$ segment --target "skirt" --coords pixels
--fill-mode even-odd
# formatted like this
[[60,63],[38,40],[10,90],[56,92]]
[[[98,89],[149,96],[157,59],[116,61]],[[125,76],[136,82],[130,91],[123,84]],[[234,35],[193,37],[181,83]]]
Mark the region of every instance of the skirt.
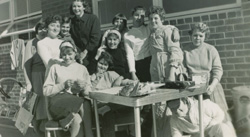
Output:
[[35,102],[34,109],[34,116],[36,120],[48,119],[47,118],[47,109],[45,101],[45,96],[43,94],[43,86],[45,79],[45,70],[40,70],[42,71],[32,71],[32,75],[31,79],[32,77],[31,83],[32,81],[32,92],[35,92],[37,95],[36,104]]
[[71,94],[67,93],[60,93],[54,96],[49,98],[49,110],[51,117],[52,115],[53,120],[60,120],[68,116],[69,114],[74,113],[78,113],[84,101],[85,100],[81,98]]

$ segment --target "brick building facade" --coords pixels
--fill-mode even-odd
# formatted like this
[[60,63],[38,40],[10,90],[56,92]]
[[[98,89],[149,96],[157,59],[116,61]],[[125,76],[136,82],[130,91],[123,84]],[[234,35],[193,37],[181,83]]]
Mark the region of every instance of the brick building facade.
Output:
[[[210,37],[207,42],[215,46],[219,52],[223,66],[224,73],[221,82],[225,91],[226,96],[229,103],[233,100],[230,92],[233,87],[243,85],[250,85],[250,17],[250,0],[241,0],[241,4],[238,7],[220,10],[203,12],[199,14],[196,13],[192,14],[175,17],[170,17],[163,23],[174,25],[180,30],[181,38],[181,42],[182,46],[186,46],[190,43],[190,39],[188,33],[193,23],[202,21],[207,23],[210,27],[211,33]],[[11,60],[10,59],[9,52],[12,44],[7,42],[0,45],[0,78],[7,77],[12,77],[24,83],[23,73],[21,69],[11,70],[10,64]],[[45,17],[52,14],[59,14],[65,16],[69,16],[69,6],[72,1],[66,0],[41,0],[41,4],[42,16]],[[18,104],[19,94],[20,89],[18,85],[8,81],[1,84],[12,98],[10,99],[3,99],[10,104]],[[102,25],[103,29],[107,28],[111,25]],[[8,42],[8,37],[0,39],[0,42],[7,39]],[[151,3],[156,3],[161,0],[155,0]]]

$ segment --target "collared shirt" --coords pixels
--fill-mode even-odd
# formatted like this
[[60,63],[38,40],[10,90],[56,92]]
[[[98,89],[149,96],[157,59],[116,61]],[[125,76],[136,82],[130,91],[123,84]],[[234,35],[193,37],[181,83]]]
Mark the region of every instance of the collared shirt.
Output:
[[100,24],[99,20],[95,15],[91,14],[87,14],[85,13],[82,17],[78,18],[75,15],[72,19],[70,33],[77,47],[79,47],[80,50],[83,51],[86,49],[89,51],[93,51],[96,47],[98,47],[99,42],[101,33],[100,30]]

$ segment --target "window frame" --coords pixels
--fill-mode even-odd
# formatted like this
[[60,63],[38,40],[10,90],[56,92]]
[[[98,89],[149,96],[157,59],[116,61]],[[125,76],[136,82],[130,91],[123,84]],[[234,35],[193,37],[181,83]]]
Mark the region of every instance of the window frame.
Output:
[[[194,16],[198,14],[202,14],[206,13],[210,12],[209,13],[217,11],[222,11],[230,9],[237,8],[241,7],[241,0],[236,0],[236,3],[223,5],[219,6],[215,6],[206,8],[202,8],[198,9],[184,11],[173,13],[166,14],[166,16],[165,17],[169,19],[174,18],[179,18],[185,16]],[[93,14],[94,14],[98,17],[99,17],[98,10],[98,2],[102,1],[106,1],[104,0],[92,0],[92,8]],[[163,7],[163,0],[152,0],[153,6],[158,6]],[[101,24],[101,29],[104,30],[108,29],[112,27],[112,23],[108,23],[106,24]],[[131,25],[132,21],[132,20],[128,18],[128,25]],[[146,20],[147,22],[147,17]]]
[[[34,31],[34,25],[33,28],[25,29],[26,30],[21,30],[13,32],[9,32],[9,29],[12,28],[12,27],[15,23],[31,20],[35,18],[41,18],[42,16],[42,9],[39,11],[31,13],[27,13],[27,14],[21,16],[15,17],[14,4],[15,4],[14,2],[16,1],[12,0],[0,0],[0,5],[1,3],[10,2],[10,9],[9,7],[10,11],[10,19],[2,21],[0,21],[0,26],[5,26],[3,25],[9,24],[3,32],[0,32],[0,40],[3,37],[14,36],[19,34],[28,33]],[[30,0],[26,0],[27,2],[32,1]],[[26,5],[30,5],[29,3]]]
[[[190,10],[177,12],[176,13],[172,13],[166,14],[166,16],[164,17],[170,18],[181,17],[179,16],[195,15],[200,14],[208,12],[211,13],[209,12],[221,11],[234,8],[238,8],[241,7],[241,0],[236,0],[236,3],[223,5],[210,7],[197,9]],[[163,5],[163,0],[162,2],[162,7]]]

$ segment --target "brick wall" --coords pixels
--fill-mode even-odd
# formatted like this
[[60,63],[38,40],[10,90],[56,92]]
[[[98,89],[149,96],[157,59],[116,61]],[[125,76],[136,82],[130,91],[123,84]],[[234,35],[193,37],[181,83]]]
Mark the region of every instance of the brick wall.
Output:
[[[2,94],[0,94],[1,98],[0,99],[0,117],[2,117],[13,118],[18,109],[18,104],[20,92],[20,88],[15,82],[11,81],[5,81],[1,83],[2,88],[6,91],[11,98],[9,99],[5,98]],[[23,73],[21,69],[13,70],[11,70],[11,60],[9,52],[10,52],[11,45],[9,44],[5,44],[0,46],[0,78],[2,78],[9,77],[14,78],[23,83],[25,83],[24,80]]]
[[250,0],[242,0],[242,4],[241,8],[235,8],[235,10],[231,10],[214,13],[210,13],[194,16],[186,16],[182,18],[166,20],[165,24],[169,24],[174,25],[179,28],[181,36],[181,42],[182,46],[188,46],[190,43],[190,38],[188,32],[190,29],[192,24],[196,22],[204,22],[208,24],[211,30],[211,34],[209,38],[206,42],[214,45],[219,52],[221,59],[223,67],[224,73],[221,82],[228,100],[228,101],[232,100],[230,91],[233,87],[243,85],[250,85]]

